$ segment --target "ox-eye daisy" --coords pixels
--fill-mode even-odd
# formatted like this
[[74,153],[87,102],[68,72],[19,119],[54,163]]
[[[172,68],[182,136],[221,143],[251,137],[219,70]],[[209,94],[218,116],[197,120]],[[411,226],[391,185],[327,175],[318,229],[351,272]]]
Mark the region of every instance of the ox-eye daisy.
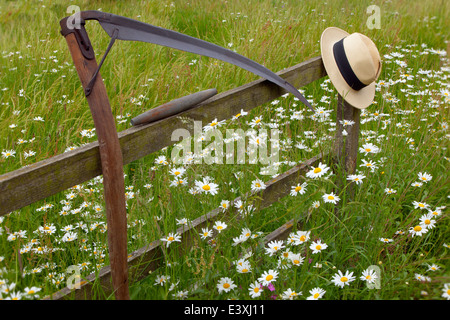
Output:
[[217,285],[217,286],[219,293],[226,292],[230,292],[228,291],[232,290],[237,287],[234,283],[235,282],[231,279],[227,277],[224,277],[220,279]]
[[361,275],[360,279],[369,283],[373,283],[378,277],[374,269],[367,269],[362,272],[362,277]]
[[250,297],[252,298],[256,298],[260,296],[263,290],[260,283],[257,281],[253,282],[255,283],[250,284],[249,289],[248,287]]
[[364,144],[359,150],[366,155],[370,153],[376,153],[380,152],[380,149],[376,146],[371,143],[366,143],[368,144]]
[[430,181],[431,181],[432,177],[431,175],[425,172],[424,173],[420,172],[419,171],[418,176],[419,180],[426,183]]
[[425,228],[430,229],[434,228],[435,226],[436,221],[432,218],[434,218],[434,215],[431,213],[421,215],[420,222],[421,227]]
[[318,241],[313,241],[311,245],[309,247],[312,251],[313,254],[319,253],[320,252],[328,247],[326,243],[322,243],[321,240],[316,240]]
[[338,272],[338,273],[333,276],[332,281],[335,285],[341,287],[342,289],[345,285],[349,285],[349,283],[355,280],[355,277],[353,276],[353,272],[346,271],[344,275],[339,269]]
[[304,261],[304,257],[302,257],[300,253],[294,254],[293,253],[289,255],[289,258],[292,263],[294,266],[298,266],[302,265],[303,261]]
[[181,236],[179,234],[175,233],[168,233],[170,234],[166,237],[160,240],[166,242],[167,247],[173,242],[181,242]]
[[303,231],[299,230],[299,232],[298,230],[294,236],[294,240],[295,239],[294,245],[299,245],[304,243],[309,240],[311,231]]
[[296,186],[292,186],[290,194],[291,196],[295,196],[299,194],[303,195],[306,191],[307,183],[305,182],[302,184],[297,184]]
[[246,260],[241,264],[237,264],[236,267],[238,273],[242,273],[242,274],[246,273],[250,273],[251,271],[251,267],[250,263]]
[[419,209],[423,210],[424,209],[428,209],[429,205],[427,203],[423,202],[421,202],[413,201],[412,204],[413,204],[415,209],[419,208]]
[[391,188],[387,188],[384,190],[385,194],[395,194],[397,191]]
[[284,291],[281,297],[284,300],[292,300],[302,294],[301,292],[299,293],[298,293],[290,288],[289,288],[285,291]]
[[212,122],[207,125],[203,127],[204,132],[215,129],[219,127],[225,123],[225,120],[218,121],[216,117]]
[[322,176],[328,172],[330,168],[325,164],[323,164],[320,162],[318,166],[314,167],[308,172],[306,173],[306,177],[311,178],[318,178]]
[[268,243],[268,248],[265,249],[267,254],[270,256],[271,256],[275,253],[284,248],[283,242],[282,240],[278,241],[275,240]]
[[261,180],[259,179],[255,179],[257,180],[252,181],[251,188],[252,191],[256,192],[262,190],[264,190],[266,187],[265,183]]
[[215,229],[220,233],[222,231],[226,228],[227,228],[227,224],[223,222],[220,221],[216,221],[213,226],[214,230]]
[[199,234],[203,240],[207,238],[212,236],[212,230],[210,230],[207,228],[202,228],[202,232]]
[[275,281],[277,281],[276,280],[278,276],[278,272],[274,270],[270,269],[272,270],[266,271],[264,272],[258,280],[259,281],[260,281],[263,286],[266,286]]
[[353,175],[349,175],[347,178],[347,180],[355,182],[357,184],[362,184],[363,181],[362,181],[365,177],[365,176],[360,174],[357,174]]
[[427,271],[436,271],[441,268],[439,267],[441,266],[439,266],[435,264],[430,264],[432,265],[428,265],[428,267]]
[[336,204],[340,199],[337,195],[332,192],[328,194],[324,194],[322,197],[325,203],[331,203]]
[[205,193],[214,195],[218,193],[218,185],[210,181],[211,180],[207,177],[206,177],[201,181],[195,181],[195,186],[196,184],[197,190],[201,193]]
[[323,295],[327,292],[321,288],[317,287],[315,288],[314,288],[309,291],[310,295],[311,296],[307,297],[307,300],[317,300],[323,297]]
[[173,168],[170,170],[170,174],[176,177],[180,177],[184,175],[186,171],[187,170],[181,167],[179,168]]
[[230,201],[226,200],[222,200],[220,204],[220,208],[224,211],[228,209],[230,204]]
[[409,230],[413,237],[416,236],[421,236],[429,230],[424,226],[422,225],[418,225],[414,227],[411,227]]
[[444,283],[444,288],[442,289],[442,293],[443,292],[441,296],[444,298],[447,298],[445,299],[450,300],[450,283],[446,283],[445,285]]

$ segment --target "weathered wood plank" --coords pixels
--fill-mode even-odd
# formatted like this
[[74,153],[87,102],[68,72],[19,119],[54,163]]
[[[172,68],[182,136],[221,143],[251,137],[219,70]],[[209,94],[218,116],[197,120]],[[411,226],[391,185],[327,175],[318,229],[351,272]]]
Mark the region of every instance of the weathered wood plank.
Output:
[[[341,192],[343,187],[348,183],[346,179],[349,174],[354,174],[356,170],[360,128],[360,116],[361,110],[353,107],[349,104],[339,95],[338,98],[336,116],[336,129],[333,153],[335,166],[337,193]],[[354,183],[350,183],[347,187],[346,193],[349,199],[353,199],[354,195]],[[343,126],[343,120],[355,122],[353,125]],[[344,129],[347,133],[347,135],[342,134]]]
[[[290,194],[291,187],[301,181],[306,173],[311,167],[321,162],[330,164],[332,160],[328,153],[324,153],[316,156],[294,167],[266,183],[266,187],[260,194],[261,201],[254,206],[263,209],[268,207],[283,197]],[[162,265],[164,261],[163,246],[166,245],[159,240],[157,240],[133,252],[129,255],[128,262],[128,266],[130,274],[129,283],[131,284],[148,276],[149,272],[155,270]],[[104,298],[111,295],[110,267],[106,266],[99,271],[97,276],[95,273],[89,275],[80,285],[80,289],[72,290],[66,287],[50,296],[45,298],[50,300],[71,299],[84,299],[99,298],[93,295],[94,287],[103,289]],[[223,212],[218,208],[194,220],[189,227],[181,227],[176,231],[181,235],[182,241],[178,249],[179,257],[190,248],[202,228],[212,224],[215,220],[219,219],[229,220],[235,218],[237,213],[233,210]],[[277,238],[285,239],[292,229],[294,221],[290,221],[266,237],[266,242],[270,241]],[[235,202],[241,198],[238,198],[233,201]]]
[[[280,96],[286,92],[276,85],[264,79],[260,79],[217,95],[193,108],[175,116],[150,124],[131,128],[118,133],[122,151],[124,165],[172,144],[178,141],[171,141],[171,134],[175,129],[184,128],[193,133],[193,120],[200,121],[206,124],[218,117],[218,120],[227,119],[238,113],[243,109],[247,111]],[[77,149],[36,163],[9,173],[0,176],[0,216],[4,215],[91,179],[102,174],[98,142],[94,142]],[[309,60],[277,73],[296,87],[302,87],[326,75],[320,56]],[[190,120],[186,123],[181,116]]]

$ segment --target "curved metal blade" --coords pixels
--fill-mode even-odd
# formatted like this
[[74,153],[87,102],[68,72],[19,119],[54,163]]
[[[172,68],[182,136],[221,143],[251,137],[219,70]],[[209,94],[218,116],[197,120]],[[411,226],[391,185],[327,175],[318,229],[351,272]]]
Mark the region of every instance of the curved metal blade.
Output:
[[100,13],[96,11],[85,11],[83,17],[86,19],[96,19],[111,38],[117,29],[118,33],[117,39],[123,40],[147,42],[201,55],[224,61],[233,64],[264,78],[278,85],[294,95],[314,112],[313,108],[303,95],[291,84],[267,68],[254,61],[235,52],[211,43],[177,32],[148,24],[128,18],[107,13]]

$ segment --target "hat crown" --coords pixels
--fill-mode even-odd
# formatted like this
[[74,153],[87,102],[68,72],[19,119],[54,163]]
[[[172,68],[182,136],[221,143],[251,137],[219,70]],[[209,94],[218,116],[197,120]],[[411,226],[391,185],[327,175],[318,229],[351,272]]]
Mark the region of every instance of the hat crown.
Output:
[[367,85],[375,81],[378,77],[381,71],[381,59],[377,48],[371,39],[364,35],[359,33],[354,33],[344,38],[343,43],[344,49],[349,63],[354,73],[363,84]]

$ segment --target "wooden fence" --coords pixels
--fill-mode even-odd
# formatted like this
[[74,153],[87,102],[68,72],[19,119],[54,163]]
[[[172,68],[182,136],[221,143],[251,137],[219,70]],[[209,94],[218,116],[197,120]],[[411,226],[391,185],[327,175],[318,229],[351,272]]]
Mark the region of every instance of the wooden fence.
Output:
[[[216,118],[220,120],[229,119],[243,109],[247,111],[281,96],[285,91],[278,86],[264,79],[260,79],[217,95],[191,109],[180,114],[150,124],[130,128],[118,133],[124,165],[175,143],[171,138],[171,134],[175,129],[184,128],[192,134],[194,121],[210,122]],[[94,142],[74,150],[67,152],[0,176],[0,216],[4,215],[82,183],[102,174],[98,142]],[[266,183],[266,188],[262,193],[259,208],[265,208],[289,194],[291,187],[301,181],[310,167],[322,162],[331,166],[341,165],[348,174],[355,170],[359,130],[359,110],[351,107],[339,97],[337,111],[335,144],[332,150],[317,155],[271,180]],[[71,289],[67,287],[44,299],[103,299],[112,295],[111,266],[106,266],[97,272],[89,275],[81,281],[79,289]],[[130,283],[140,280],[164,263],[164,254],[161,241],[157,240],[129,254],[128,259],[128,267]],[[324,77],[326,73],[320,57],[316,57],[277,73],[283,78],[298,88]],[[194,220],[190,226],[177,230],[182,239],[179,249],[181,254],[190,247],[193,237],[198,237],[199,230],[217,219],[231,219],[230,214],[217,209]],[[266,242],[276,239],[285,239],[297,221],[292,220],[264,238]],[[342,136],[342,125],[340,120],[354,120],[357,124],[347,129],[348,135]],[[344,181],[345,177],[339,176],[337,183]],[[190,121],[184,121],[187,117]]]

